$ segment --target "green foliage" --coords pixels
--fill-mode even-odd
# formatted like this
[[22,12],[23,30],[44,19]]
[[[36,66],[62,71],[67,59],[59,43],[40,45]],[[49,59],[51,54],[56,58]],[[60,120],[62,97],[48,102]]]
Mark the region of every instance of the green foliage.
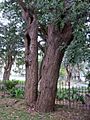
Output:
[[[2,17],[1,17],[3,20],[2,22],[0,25],[0,57],[3,63],[3,67],[4,65],[4,64],[8,63],[8,54],[11,54],[12,57],[15,58],[18,56],[21,56],[19,55],[23,56],[24,52],[22,49],[23,49],[24,45],[23,35],[21,31],[22,31],[23,27],[22,23],[23,24],[21,17],[19,6],[15,1],[13,2],[9,1],[5,1],[1,3],[0,4],[1,4],[0,9],[3,12],[1,12]],[[14,60],[17,61],[18,63],[18,60]],[[7,21],[5,22],[3,22],[3,21]],[[22,60],[23,62],[23,59]]]
[[39,12],[39,16],[38,16],[40,23],[42,20],[42,22],[47,24],[48,23],[52,23],[52,22],[56,24],[59,23],[61,23],[62,20],[61,15],[63,12],[64,6],[64,2],[59,0],[44,0],[46,1],[42,0],[43,1],[39,0],[37,2],[37,4],[38,8],[37,8]]
[[84,1],[80,0],[76,0],[72,5],[71,9],[69,11],[68,16],[69,14],[69,19],[71,19],[72,23],[74,30],[73,28],[74,39],[70,45],[67,49],[66,53],[65,54],[64,62],[67,64],[72,64],[73,66],[78,63],[80,63],[84,61],[85,63],[85,61],[89,61],[90,57],[90,48],[89,50],[90,42],[90,37],[88,35],[90,27],[89,26],[87,23],[88,23],[88,19],[90,19],[88,15],[88,13],[90,10],[90,4],[88,0]]
[[61,100],[65,100],[64,99],[68,100],[73,101],[73,100],[80,101],[83,103],[84,103],[84,99],[83,95],[80,95],[79,92],[78,88],[69,88],[71,89],[61,88],[63,89],[58,89],[57,94],[57,98]]
[[9,90],[15,88],[15,87],[18,83],[18,81],[12,80],[13,81],[7,80],[5,82],[5,86],[7,90]]
[[[80,0],[73,1],[73,0],[63,2],[65,1],[61,0],[32,0],[34,1],[25,0],[25,4],[31,9],[33,9],[33,10],[37,16],[39,23],[46,25],[49,23],[53,23],[54,24],[59,25],[59,27],[65,26],[64,25],[64,23],[69,20],[71,20],[73,25],[75,25],[75,27],[78,23],[80,24],[85,22],[86,16],[85,14],[87,14],[90,6],[89,1],[89,0],[84,1]],[[6,2],[1,4],[3,4],[1,8],[2,8],[4,13],[4,17],[8,18],[10,21],[10,19],[15,21],[13,22],[20,23],[22,21],[21,16],[21,11],[19,5],[16,0],[14,1],[10,1],[10,0],[8,1],[4,1]]]
[[64,77],[65,77],[67,73],[66,74],[66,70],[63,64],[62,63],[60,70],[59,74],[60,72],[60,78],[64,79]]
[[24,89],[20,87],[16,87],[16,85],[18,85],[22,83],[23,83],[23,81],[15,80],[9,81],[11,80],[7,80],[5,83],[5,87],[7,91],[8,89],[8,93],[9,92],[11,97],[19,98],[23,98],[24,96]]
[[[72,62],[74,64],[88,59],[89,61],[90,55],[90,49],[87,49],[89,45],[87,44],[86,37],[87,30],[85,25],[88,15],[88,13],[90,9],[90,5],[89,0],[74,0],[76,1],[70,0],[70,2],[67,1],[65,5],[63,0],[30,0],[25,0],[25,4],[28,5],[26,6],[32,8],[35,13],[36,14],[37,14],[38,23],[39,23],[44,26],[44,27],[46,31],[44,32],[47,32],[47,29],[48,23],[57,25],[61,30],[62,32],[62,29],[65,23],[69,20],[72,22],[74,35],[74,40],[70,46],[67,50],[68,51],[66,54],[67,62],[70,63]],[[21,55],[20,56],[23,46],[23,42],[21,39],[21,35],[23,38],[23,35],[21,34],[25,26],[24,25],[26,24],[23,24],[21,14],[21,10],[18,3],[17,4],[17,0],[13,1],[9,0],[2,3],[1,3],[0,7],[3,13],[3,17],[8,20],[9,20],[8,26],[6,26],[1,30],[5,30],[3,36],[4,34],[4,38],[2,37],[0,38],[3,38],[2,43],[0,40],[2,48],[1,52],[3,57],[2,58],[6,55],[8,50],[10,49],[12,50],[12,54],[17,53],[19,57],[15,58],[17,59],[17,66],[18,66],[24,63],[24,62]],[[44,33],[41,33],[41,37],[43,34]],[[14,48],[12,49],[10,48]],[[5,44],[2,44],[3,43]]]
[[86,77],[87,80],[90,80],[90,72],[88,72],[85,77]]
[[[75,41],[78,40],[78,42],[74,44],[77,44],[78,44],[79,48],[81,48],[80,43],[85,43],[85,39],[83,42],[83,39],[85,34],[85,30],[82,34],[80,31],[81,30],[85,27],[85,23],[88,15],[89,7],[90,5],[89,0],[84,1],[80,0],[73,1],[71,0],[70,1],[69,3],[67,0],[65,4],[63,0],[32,0],[34,1],[25,0],[26,5],[32,9],[32,7],[34,11],[37,15],[38,20],[40,24],[44,25],[44,28],[47,28],[48,23],[52,23],[56,25],[60,28],[63,28],[65,22],[69,21],[68,20],[72,21],[73,27],[75,29],[74,32],[77,37],[74,37]],[[20,36],[16,36],[19,37],[21,36],[19,31],[21,31],[24,27],[24,25],[21,18],[21,11],[19,5],[16,1],[17,0],[13,1],[8,0],[10,1],[5,1],[2,6],[3,6],[1,10],[3,10],[3,15],[6,19],[10,20],[10,24],[12,22],[13,24],[11,26],[15,27],[15,30],[18,30]],[[74,58],[76,58],[75,56],[79,56],[81,54],[79,53],[84,53],[83,51],[84,47],[82,46],[83,48],[75,55],[75,54],[70,58],[70,62],[72,58],[72,62]],[[76,47],[76,45],[72,48],[73,47],[69,48],[75,49]],[[16,42],[16,37],[15,37],[14,38],[15,44]],[[16,33],[14,32],[13,36],[15,36],[14,34]],[[71,52],[72,51],[68,52],[71,53]],[[10,37],[13,38],[12,36]],[[77,61],[76,59],[74,60]],[[12,29],[11,31],[13,31]],[[19,43],[18,45],[20,45]],[[86,53],[85,51],[85,55]],[[81,58],[80,56],[79,58]],[[19,27],[16,27],[17,26]],[[75,32],[76,31],[78,32]]]
[[89,42],[86,35],[87,29],[85,27],[81,27],[78,25],[77,29],[74,29],[74,39],[68,48],[65,55],[65,63],[74,65],[78,63],[81,63],[83,60],[84,62],[89,60],[90,56],[90,51],[89,47],[90,41]]
[[11,97],[19,98],[23,98],[24,96],[24,90],[21,88],[17,88],[13,87],[10,91]]

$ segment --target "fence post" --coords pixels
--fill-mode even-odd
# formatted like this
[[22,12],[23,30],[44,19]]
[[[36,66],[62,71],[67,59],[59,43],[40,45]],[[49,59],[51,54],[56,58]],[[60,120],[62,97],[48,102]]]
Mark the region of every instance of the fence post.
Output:
[[88,93],[90,93],[90,82],[89,80],[88,87]]
[[69,79],[68,84],[69,96],[69,107],[71,107],[70,95],[70,80]]

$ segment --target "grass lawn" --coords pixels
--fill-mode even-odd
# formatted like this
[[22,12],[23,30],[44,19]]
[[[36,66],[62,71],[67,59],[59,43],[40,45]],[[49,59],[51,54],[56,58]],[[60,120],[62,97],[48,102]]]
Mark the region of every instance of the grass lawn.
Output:
[[85,111],[87,110],[71,109],[64,107],[60,107],[60,106],[56,108],[56,111],[52,113],[41,114],[34,111],[30,112],[28,106],[27,108],[23,99],[5,98],[0,97],[0,120],[90,120],[90,112],[89,110]]
[[0,120],[30,120],[30,118],[29,114],[23,111],[19,111],[14,109],[10,107],[0,106]]

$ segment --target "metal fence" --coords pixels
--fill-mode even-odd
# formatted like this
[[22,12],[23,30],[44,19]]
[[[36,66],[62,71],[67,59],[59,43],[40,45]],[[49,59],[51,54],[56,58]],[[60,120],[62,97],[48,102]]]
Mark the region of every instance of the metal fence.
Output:
[[88,86],[81,86],[83,87],[79,86],[78,87],[73,85],[73,86],[69,83],[71,82],[60,82],[59,85],[57,92],[56,104],[58,104],[62,106],[66,106],[72,108],[86,109],[90,109],[90,87]]
[[[84,86],[80,87],[82,86],[77,86],[73,85],[72,87],[72,84],[69,82],[59,82],[57,91],[56,102],[55,100],[56,104],[57,104],[61,106],[65,106],[71,108],[73,108],[86,109],[90,110],[90,86]],[[24,90],[25,88],[25,82],[21,81],[21,83],[19,80],[19,84],[16,85],[17,88],[20,88]],[[0,86],[1,88],[3,84],[0,84]]]

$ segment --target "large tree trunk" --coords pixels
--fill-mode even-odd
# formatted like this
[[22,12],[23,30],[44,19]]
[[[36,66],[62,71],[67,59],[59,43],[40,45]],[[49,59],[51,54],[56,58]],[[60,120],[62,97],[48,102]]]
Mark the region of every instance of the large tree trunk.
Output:
[[3,79],[4,83],[5,81],[10,79],[10,75],[11,69],[15,59],[15,57],[13,57],[11,53],[8,53],[8,55],[6,63],[4,68]]
[[40,82],[40,95],[38,96],[36,109],[41,112],[49,112],[54,110],[55,102],[56,93],[57,89],[57,83],[59,75],[59,70],[66,47],[70,44],[71,40],[72,34],[71,24],[66,24],[61,33],[58,29],[59,28],[57,28],[53,25],[49,25],[48,28],[48,37],[47,44],[48,44],[46,55],[42,66],[42,70]]
[[25,56],[26,72],[26,77],[25,92],[25,100],[27,104],[27,105],[32,106],[36,103],[38,90],[38,50],[37,35],[37,30],[38,26],[36,16],[33,10],[32,9],[28,9],[23,1],[24,0],[18,0],[19,6],[20,4],[22,11],[22,15],[24,16],[22,16],[26,23],[27,24],[25,36]]
[[25,56],[26,60],[26,78],[25,93],[25,98],[28,105],[32,105],[35,104],[36,100],[37,100],[37,96],[38,82],[38,53],[37,38],[37,22],[35,16],[34,19],[30,27],[26,33],[25,47],[25,51],[26,55],[25,53],[26,58]]

